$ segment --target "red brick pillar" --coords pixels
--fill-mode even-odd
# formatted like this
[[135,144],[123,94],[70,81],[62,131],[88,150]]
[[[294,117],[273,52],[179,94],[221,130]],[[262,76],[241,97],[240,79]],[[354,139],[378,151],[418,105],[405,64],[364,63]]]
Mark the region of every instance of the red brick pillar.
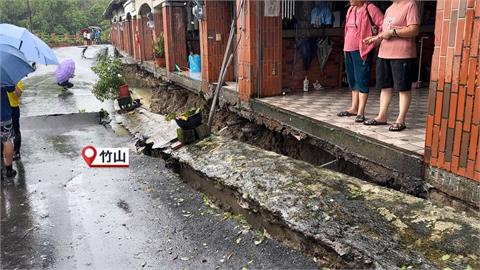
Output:
[[[245,24],[238,51],[238,59],[239,67],[238,71],[239,91],[240,99],[247,100],[258,95],[262,97],[282,94],[282,22],[280,17],[264,17],[264,1],[247,0],[245,3]],[[238,37],[241,30],[241,22],[237,23]],[[237,0],[237,9],[239,9],[241,0]],[[260,14],[258,23],[257,21],[257,11]],[[257,44],[260,44],[260,48],[257,48]],[[256,32],[259,28],[259,34]],[[258,37],[260,42],[257,43]]]
[[184,11],[184,6],[172,6],[172,3],[168,3],[162,8],[165,45],[166,68],[169,73],[175,70],[175,64],[176,64],[183,68],[187,67],[186,36],[186,25]]
[[[217,82],[221,67],[230,31],[230,26],[232,18],[230,6],[233,2],[226,1],[206,0],[204,8],[204,19],[200,23],[200,44],[201,60],[202,82],[202,88],[205,92],[208,88],[209,83]],[[225,81],[230,81],[234,80],[233,63],[232,63],[225,77]]]
[[141,17],[135,17],[133,20],[133,28],[134,48],[134,55],[136,60],[141,60],[142,58],[141,42],[142,42],[141,22]]
[[124,27],[123,29],[124,22],[119,22],[118,26],[119,32],[119,47],[121,51],[124,51],[125,47],[124,49]]
[[132,28],[132,24],[131,20],[127,20],[125,23],[124,30],[126,34],[126,52],[129,56],[133,56],[133,50],[132,43],[133,45]]
[[161,32],[163,32],[163,23],[162,10],[155,9],[154,18],[154,34],[155,40],[157,39]]
[[111,35],[111,41],[114,47],[116,47],[116,38],[117,34],[115,33],[117,33],[116,28],[116,22],[114,22],[113,24],[112,22]]
[[475,180],[480,182],[480,148],[479,135],[480,113],[480,72],[479,53],[480,31],[480,1],[470,0],[438,0],[435,29],[435,46],[432,63],[426,136],[425,162],[433,167]]
[[148,18],[146,16],[142,16],[141,22],[142,28],[142,50],[143,54],[142,56],[142,60],[153,60],[153,31],[150,27],[149,29],[147,22],[148,22]]

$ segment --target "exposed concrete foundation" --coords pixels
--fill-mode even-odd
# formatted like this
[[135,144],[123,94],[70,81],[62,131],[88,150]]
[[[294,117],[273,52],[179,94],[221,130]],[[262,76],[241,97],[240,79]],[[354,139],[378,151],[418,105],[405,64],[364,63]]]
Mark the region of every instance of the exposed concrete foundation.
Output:
[[[222,135],[252,144],[271,151],[297,159],[306,161],[316,165],[321,165],[336,158],[336,162],[328,166],[331,169],[423,198],[427,198],[464,209],[472,208],[475,212],[479,206],[479,201],[471,200],[476,196],[462,197],[468,189],[460,192],[448,193],[447,186],[438,186],[439,181],[433,181],[425,182],[424,177],[424,165],[422,156],[391,146],[375,142],[358,134],[285,111],[256,100],[246,103],[240,101],[236,92],[223,88],[219,100],[220,110],[215,114],[213,130],[222,130]],[[138,69],[134,66],[129,66],[128,78],[154,89],[150,111],[157,113],[165,114],[186,109],[194,106],[202,108],[205,121],[210,107],[209,101],[210,94],[198,90],[190,79],[178,75],[174,78],[180,78],[178,82],[182,87],[156,79],[149,73]],[[463,179],[469,188],[477,184],[468,179]],[[448,187],[455,190],[466,185],[462,184]],[[478,185],[472,190],[479,190]]]
[[[193,186],[216,198],[221,205],[232,211],[245,214],[250,222],[258,228],[265,228],[270,235],[288,245],[318,258],[321,266],[333,268],[363,268],[390,269],[410,266],[416,269],[429,269],[449,267],[453,269],[464,269],[469,265],[476,269],[480,256],[477,246],[480,233],[480,221],[478,217],[446,207],[439,207],[428,201],[351,177],[341,173],[319,167],[224,137],[213,136],[198,143],[186,146],[176,151],[161,147],[154,152],[161,155]],[[135,121],[125,121],[126,127],[155,142],[155,133],[150,126],[156,121],[159,128],[167,126],[165,121],[145,111],[142,117],[128,115],[124,117],[135,117]],[[150,118],[148,122],[137,121],[145,117]]]
[[[425,175],[426,182],[430,184],[437,189],[447,194],[452,197],[461,198],[468,204],[473,206],[480,207],[480,183],[471,180],[431,166],[427,166],[427,169]],[[444,200],[446,204],[451,204],[457,208],[466,207],[462,204],[457,203],[454,201]],[[433,196],[437,196],[434,193]]]

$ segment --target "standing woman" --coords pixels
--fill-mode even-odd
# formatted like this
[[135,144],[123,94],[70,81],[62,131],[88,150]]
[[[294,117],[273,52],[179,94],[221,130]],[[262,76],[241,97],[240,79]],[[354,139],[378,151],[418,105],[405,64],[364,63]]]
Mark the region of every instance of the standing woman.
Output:
[[378,114],[375,118],[364,122],[365,125],[387,125],[388,109],[392,96],[392,90],[399,91],[399,114],[394,124],[389,127],[389,131],[400,131],[406,128],[405,120],[411,101],[411,88],[413,80],[413,71],[416,58],[416,47],[415,38],[419,32],[420,19],[417,6],[415,0],[393,0],[392,4],[386,11],[383,27],[383,31],[379,35],[370,37],[365,39],[365,43],[370,44],[381,41],[378,56],[376,68],[377,88],[381,89],[380,104],[380,109]]
[[350,0],[350,8],[347,10],[344,40],[344,50],[346,71],[349,87],[352,92],[352,102],[351,106],[348,110],[340,112],[337,115],[341,117],[348,116],[356,116],[355,122],[365,122],[365,107],[368,99],[370,78],[371,61],[374,56],[374,43],[364,43],[362,39],[378,34],[380,28],[383,23],[383,13],[375,6],[367,1],[357,0]]

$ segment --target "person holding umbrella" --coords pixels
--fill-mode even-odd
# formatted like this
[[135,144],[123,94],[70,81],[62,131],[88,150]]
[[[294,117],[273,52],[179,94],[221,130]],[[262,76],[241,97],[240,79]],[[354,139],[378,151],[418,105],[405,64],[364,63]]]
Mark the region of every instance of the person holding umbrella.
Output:
[[[14,91],[7,93],[9,102],[11,108],[12,116],[12,123],[15,136],[14,141],[14,149],[13,160],[17,160],[20,159],[21,136],[20,125],[20,99],[23,92],[24,86],[23,81],[20,80],[17,84]],[[35,68],[32,66],[34,70]]]
[[22,52],[27,60],[46,65],[58,65],[58,60],[55,54],[51,48],[44,42],[39,38],[27,30],[27,29],[10,24],[2,23],[0,26],[0,44],[5,44],[10,45]]
[[3,181],[3,162],[5,166],[5,177],[13,177],[17,174],[12,165],[13,157],[13,143],[14,135],[12,118],[12,114],[7,93],[9,92],[13,92],[17,83],[23,78],[33,71],[33,69],[28,62],[23,53],[14,47],[4,44],[0,44],[0,99],[1,105],[0,132],[2,153],[4,154],[4,159],[2,159],[2,172],[1,176]]
[[74,77],[75,69],[75,63],[74,61],[70,59],[65,59],[67,60],[62,61],[58,66],[55,73],[55,77],[58,85],[63,87],[65,91],[66,90],[74,86],[74,84],[68,81]]

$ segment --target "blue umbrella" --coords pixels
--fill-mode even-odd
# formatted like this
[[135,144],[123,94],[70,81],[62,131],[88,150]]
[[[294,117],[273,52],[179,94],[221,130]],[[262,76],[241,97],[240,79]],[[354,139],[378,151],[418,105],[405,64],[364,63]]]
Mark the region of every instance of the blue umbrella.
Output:
[[22,52],[15,48],[9,45],[4,44],[0,44],[0,86],[15,86],[19,81],[30,73],[35,70],[29,65],[28,61],[25,57]]
[[57,58],[52,49],[44,42],[26,29],[10,24],[1,23],[0,26],[0,44],[8,44],[18,49],[23,52],[26,58],[31,61],[47,65],[50,64],[58,64]]

